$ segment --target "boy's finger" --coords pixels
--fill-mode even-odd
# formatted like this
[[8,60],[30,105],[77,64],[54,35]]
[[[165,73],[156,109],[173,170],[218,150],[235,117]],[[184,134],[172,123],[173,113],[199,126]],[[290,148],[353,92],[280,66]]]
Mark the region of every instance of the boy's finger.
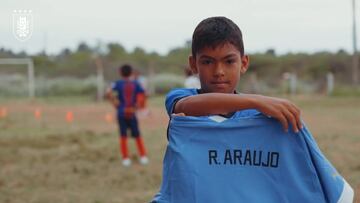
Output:
[[301,115],[299,114],[298,122],[299,126],[299,129],[302,129],[303,128],[303,124],[301,119]]
[[297,118],[296,117],[297,121],[298,128],[300,131],[303,127],[302,126],[301,118],[299,114]]
[[297,134],[298,130],[298,129],[295,117],[294,116],[290,110],[286,109],[284,109],[283,112],[286,118],[291,124],[293,128],[293,129]]
[[286,118],[283,114],[279,114],[281,115],[276,118],[280,121],[280,122],[282,125],[285,132],[288,132],[288,122]]
[[[301,127],[301,122],[299,113],[296,108],[290,108],[289,110],[293,116],[294,120],[295,123],[291,123],[295,126],[293,126],[295,132],[297,132],[301,129],[300,125]],[[296,130],[295,128],[296,126]]]
[[303,128],[301,120],[301,111],[296,105],[292,104],[293,107],[295,111],[295,114],[293,111],[293,113],[296,117],[297,122],[299,130]]

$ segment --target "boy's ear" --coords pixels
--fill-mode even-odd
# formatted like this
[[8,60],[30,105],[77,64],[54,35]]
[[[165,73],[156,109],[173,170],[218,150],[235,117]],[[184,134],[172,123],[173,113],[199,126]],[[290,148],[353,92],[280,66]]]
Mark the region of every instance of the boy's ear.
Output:
[[194,74],[198,74],[197,66],[196,65],[196,61],[195,57],[194,57],[191,55],[190,54],[188,61],[189,61],[189,65],[191,69]]
[[250,60],[248,55],[245,55],[241,57],[241,61],[242,65],[240,71],[241,74],[243,74],[248,70],[250,61],[248,60]]

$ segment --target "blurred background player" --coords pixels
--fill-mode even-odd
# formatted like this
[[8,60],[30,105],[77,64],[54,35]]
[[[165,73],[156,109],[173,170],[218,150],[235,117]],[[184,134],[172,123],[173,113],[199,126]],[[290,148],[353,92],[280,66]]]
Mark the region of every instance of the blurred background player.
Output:
[[[135,80],[131,80],[132,72],[132,67],[126,63],[119,68],[119,72],[121,79],[117,81],[112,83],[111,87],[106,90],[106,95],[109,100],[117,110],[117,115],[118,123],[120,130],[119,142],[122,158],[122,164],[125,166],[131,166],[131,161],[128,154],[127,137],[127,131],[130,127],[132,137],[136,140],[136,143],[140,157],[140,164],[147,164],[149,160],[148,160],[144,143],[139,130],[137,118],[135,113],[137,109],[143,107],[145,102],[145,95],[144,90],[139,83]],[[113,92],[117,92],[117,96],[114,95]]]

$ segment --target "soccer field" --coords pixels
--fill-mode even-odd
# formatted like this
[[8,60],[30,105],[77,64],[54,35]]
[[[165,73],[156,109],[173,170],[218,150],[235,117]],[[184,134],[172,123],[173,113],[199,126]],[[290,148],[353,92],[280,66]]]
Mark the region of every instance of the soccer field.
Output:
[[[25,100],[5,99],[0,100],[1,115],[0,122],[0,202],[19,203],[27,202],[46,203],[51,202],[122,203],[137,203],[148,202],[158,190],[161,182],[162,160],[166,145],[166,130],[168,119],[163,106],[164,97],[154,97],[149,100],[150,115],[139,119],[142,133],[149,152],[150,164],[145,167],[137,163],[135,142],[130,141],[129,145],[134,163],[130,168],[124,168],[121,164],[118,145],[117,128],[113,115],[113,108],[107,103],[96,103],[84,98],[49,98],[32,101]],[[360,127],[360,98],[330,98],[319,96],[307,96],[291,98],[303,111],[303,118],[317,141],[321,149],[327,157],[358,193],[360,192]],[[69,118],[68,112],[72,112],[72,119]],[[360,202],[358,197],[356,202]]]

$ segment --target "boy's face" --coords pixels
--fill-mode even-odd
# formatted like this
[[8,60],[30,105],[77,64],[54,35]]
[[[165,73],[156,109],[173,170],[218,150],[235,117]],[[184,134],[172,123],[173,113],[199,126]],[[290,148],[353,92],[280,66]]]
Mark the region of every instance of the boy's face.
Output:
[[235,46],[230,43],[226,42],[227,43],[221,44],[214,48],[210,47],[206,47],[204,48],[196,54],[196,57],[192,56],[189,57],[189,63],[193,72],[199,74],[201,84],[201,88],[204,93],[233,93],[235,90],[241,74],[245,73],[248,68],[249,62],[249,57],[245,55],[246,56],[241,56],[239,50]]

